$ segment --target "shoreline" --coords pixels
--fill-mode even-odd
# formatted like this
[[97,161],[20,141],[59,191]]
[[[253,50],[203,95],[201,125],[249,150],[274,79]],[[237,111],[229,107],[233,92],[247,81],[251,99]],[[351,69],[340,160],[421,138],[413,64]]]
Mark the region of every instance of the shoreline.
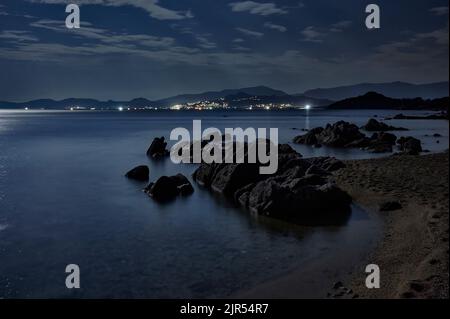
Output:
[[[314,266],[297,270],[236,294],[237,298],[285,298],[289,299],[300,298],[377,298],[448,298],[449,289],[448,276],[448,232],[449,228],[448,197],[448,163],[448,150],[444,152],[418,156],[392,156],[374,159],[344,161],[347,167],[333,173],[336,184],[351,195],[355,204],[364,208],[368,214],[379,217],[382,223],[382,233],[377,244],[361,261],[340,272],[340,278],[327,278],[329,286],[311,285],[311,281],[306,282],[307,289],[317,289],[305,295],[305,278],[314,271]],[[380,289],[367,289],[365,285],[366,274],[364,266],[369,264],[377,264],[380,269]],[[380,212],[378,206],[389,201],[399,201],[403,207],[399,210]],[[352,291],[348,294],[338,294],[333,285],[338,281]]]

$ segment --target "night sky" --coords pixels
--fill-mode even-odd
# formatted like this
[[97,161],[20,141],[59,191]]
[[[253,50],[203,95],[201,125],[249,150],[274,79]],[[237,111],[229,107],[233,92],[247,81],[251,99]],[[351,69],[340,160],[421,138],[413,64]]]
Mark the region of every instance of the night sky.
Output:
[[[328,87],[365,82],[405,81],[415,83],[447,81],[449,76],[448,54],[448,0],[391,0],[363,1],[359,0],[329,1],[317,0],[287,1],[257,0],[253,1],[221,0],[0,0],[0,100],[19,101],[41,98],[61,99],[71,97],[124,100],[139,97],[155,99],[177,94],[261,85],[265,85],[291,93],[299,93],[311,88]],[[68,2],[80,4],[82,28],[69,30],[65,26],[65,6]],[[374,2],[381,7],[381,30],[368,30],[365,26],[365,6]]]

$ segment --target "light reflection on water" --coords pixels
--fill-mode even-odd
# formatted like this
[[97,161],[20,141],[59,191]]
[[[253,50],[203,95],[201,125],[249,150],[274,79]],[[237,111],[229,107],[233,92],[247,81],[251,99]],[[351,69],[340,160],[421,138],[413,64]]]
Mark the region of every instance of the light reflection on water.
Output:
[[[122,175],[129,169],[140,164],[150,165],[151,179],[180,172],[189,177],[195,167],[191,165],[174,165],[169,160],[157,162],[149,161],[144,154],[153,137],[169,135],[171,129],[179,126],[191,129],[193,118],[203,120],[203,127],[279,127],[280,142],[288,142],[296,135],[304,133],[291,128],[309,125],[313,127],[342,118],[363,125],[370,113],[362,112],[355,116],[354,112],[311,113],[306,119],[303,113],[258,114],[186,113],[89,113],[8,113],[0,112],[0,195],[0,255],[0,297],[203,297],[224,297],[314,261],[319,264],[326,258],[330,268],[357,260],[375,243],[379,229],[378,222],[357,208],[347,225],[342,227],[306,228],[252,216],[235,208],[227,202],[194,185],[196,191],[192,196],[167,205],[158,205],[140,191],[145,184],[128,181]],[[429,121],[406,133],[420,135],[440,132],[444,137],[438,146],[431,139],[427,148],[448,147],[448,124],[440,121]],[[360,151],[319,149],[295,146],[304,156],[335,155],[341,158],[367,157],[373,155]],[[83,290],[76,292],[66,291],[64,268],[70,262],[81,266]],[[401,125],[412,128],[416,124],[412,121]]]

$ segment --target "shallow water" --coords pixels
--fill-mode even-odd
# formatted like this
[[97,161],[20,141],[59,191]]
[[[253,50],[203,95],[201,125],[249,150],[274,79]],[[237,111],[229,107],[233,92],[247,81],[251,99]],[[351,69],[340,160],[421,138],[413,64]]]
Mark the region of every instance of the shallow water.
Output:
[[[151,179],[180,172],[190,177],[196,166],[171,164],[170,160],[155,162],[148,159],[145,153],[154,136],[168,136],[174,127],[192,128],[192,119],[203,119],[203,127],[279,127],[280,142],[287,143],[302,132],[291,128],[310,128],[343,119],[362,126],[371,115],[392,116],[396,111],[372,111],[256,112],[83,112],[22,112],[0,111],[0,297],[9,298],[21,297],[38,298],[51,297],[180,298],[225,297],[305,265],[324,259],[339,262],[345,250],[348,260],[357,260],[375,244],[380,228],[377,220],[356,207],[348,223],[344,226],[311,228],[295,226],[249,215],[194,184],[195,192],[192,196],[164,205],[156,204],[141,191],[145,184],[129,181],[122,176],[129,169],[140,164],[150,165]],[[391,125],[408,127],[413,130],[399,134],[419,137],[429,151],[439,151],[448,148],[448,121],[390,121]],[[306,157],[332,155],[343,159],[372,157],[376,155],[357,150],[315,149],[303,146],[292,145]],[[81,271],[81,290],[65,289],[65,266],[72,263],[79,264]],[[430,136],[435,133],[443,134],[439,144]]]

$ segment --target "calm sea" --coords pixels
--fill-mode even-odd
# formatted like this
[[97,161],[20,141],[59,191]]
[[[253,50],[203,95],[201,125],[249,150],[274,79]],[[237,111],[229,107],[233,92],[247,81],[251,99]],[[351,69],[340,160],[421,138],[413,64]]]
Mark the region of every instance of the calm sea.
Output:
[[[279,127],[280,142],[287,143],[303,132],[292,129],[310,128],[343,119],[362,126],[372,115],[389,116],[399,112],[391,111],[312,111],[280,112],[60,112],[0,111],[0,298],[32,298],[65,297],[100,298],[184,298],[225,297],[298,269],[317,264],[317,276],[308,281],[328,282],[348,271],[349,265],[356,264],[376,242],[381,227],[375,217],[355,207],[351,219],[344,226],[311,228],[296,226],[252,216],[234,207],[226,201],[194,185],[196,191],[192,196],[164,205],[157,204],[140,191],[146,184],[129,181],[123,175],[136,165],[145,164],[150,166],[151,180],[180,172],[189,177],[195,169],[194,165],[175,165],[169,160],[154,162],[145,157],[146,150],[155,136],[168,136],[174,127],[185,127],[191,130],[193,119],[201,119],[204,127]],[[407,127],[412,130],[398,135],[411,135],[422,139],[425,149],[435,152],[448,149],[448,121],[391,121],[391,125]],[[344,159],[380,156],[357,150],[316,149],[292,145],[306,157],[329,155]],[[76,263],[81,268],[81,290],[68,290],[65,285],[65,266]],[[444,136],[438,139],[431,136],[436,132]]]

